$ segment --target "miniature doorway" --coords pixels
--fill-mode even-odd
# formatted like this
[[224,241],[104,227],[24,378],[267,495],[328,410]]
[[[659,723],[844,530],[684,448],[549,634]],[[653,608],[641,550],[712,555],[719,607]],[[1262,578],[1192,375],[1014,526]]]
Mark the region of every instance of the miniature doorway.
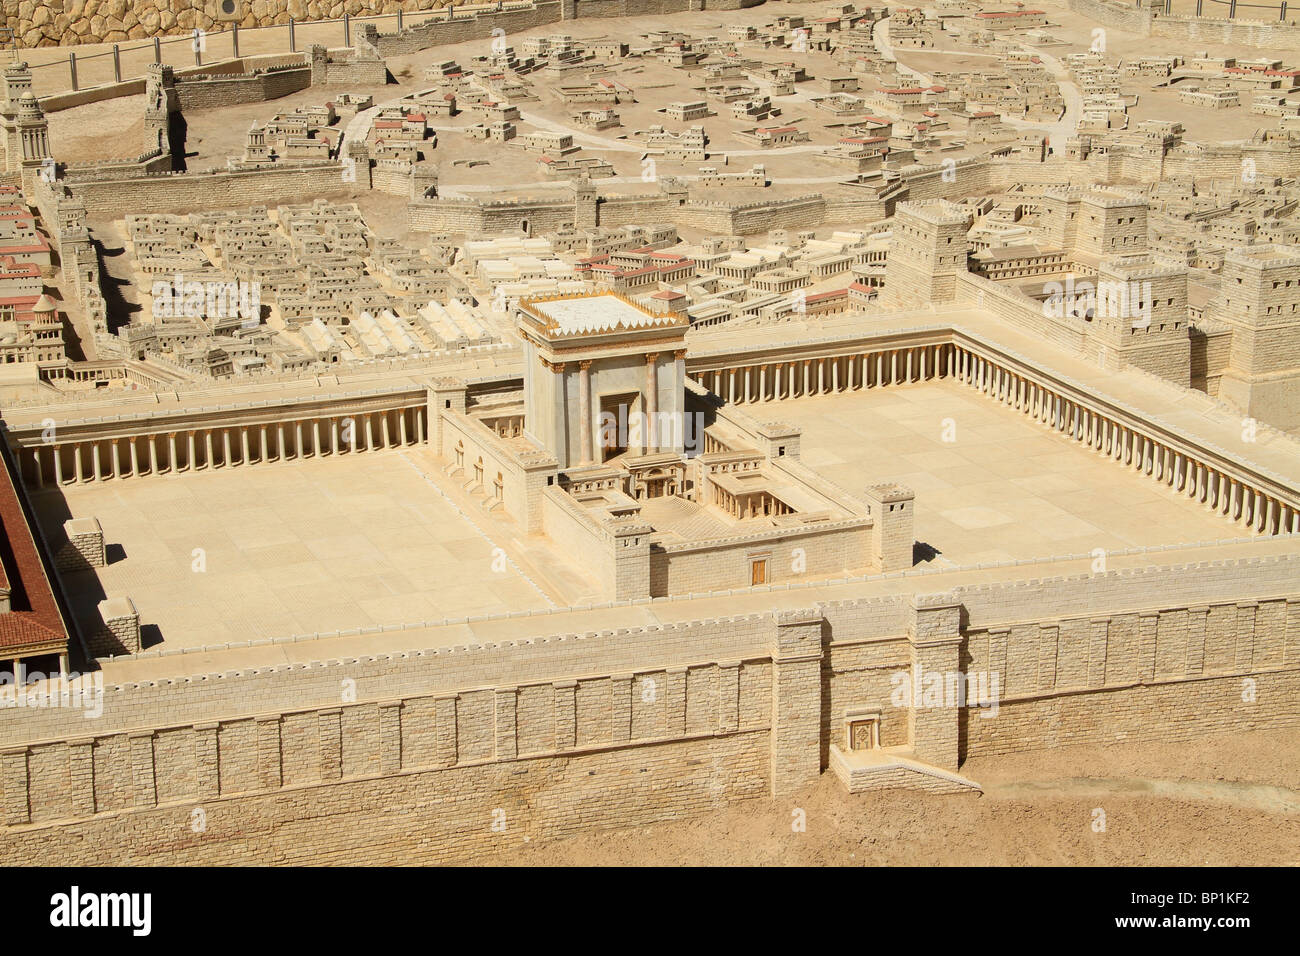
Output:
[[849,718],[848,724],[848,748],[852,751],[878,749],[880,745],[879,728],[879,715],[874,715]]
[[635,392],[601,396],[599,422],[602,463],[627,453],[632,448],[639,452],[644,440],[642,434],[640,393]]

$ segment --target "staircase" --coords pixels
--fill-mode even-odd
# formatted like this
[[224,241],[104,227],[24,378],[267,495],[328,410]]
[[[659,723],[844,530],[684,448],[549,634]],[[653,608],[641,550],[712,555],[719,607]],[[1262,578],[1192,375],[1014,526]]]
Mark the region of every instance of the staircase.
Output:
[[830,769],[851,794],[872,790],[897,789],[916,790],[933,793],[958,793],[983,792],[979,784],[960,775],[915,759],[913,751],[907,747],[898,747],[845,751],[833,743],[830,748]]

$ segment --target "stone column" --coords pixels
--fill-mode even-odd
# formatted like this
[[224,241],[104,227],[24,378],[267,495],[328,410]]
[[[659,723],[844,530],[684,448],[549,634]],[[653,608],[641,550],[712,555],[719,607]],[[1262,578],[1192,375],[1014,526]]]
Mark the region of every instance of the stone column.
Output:
[[[579,426],[579,465],[593,463],[592,452],[592,412],[591,407],[590,360],[579,361],[579,400],[578,404]],[[648,437],[643,435],[643,440],[648,442]]]
[[659,381],[658,383],[657,363],[659,353],[653,352],[646,354],[646,420],[644,442],[647,453],[659,450],[657,422]]

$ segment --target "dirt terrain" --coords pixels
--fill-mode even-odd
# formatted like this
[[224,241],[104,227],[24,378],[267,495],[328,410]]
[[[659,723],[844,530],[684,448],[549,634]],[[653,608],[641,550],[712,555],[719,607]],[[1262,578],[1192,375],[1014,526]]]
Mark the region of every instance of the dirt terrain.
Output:
[[[942,796],[898,791],[849,796],[828,772],[813,789],[792,799],[744,801],[712,814],[645,827],[592,833],[566,840],[531,844],[475,862],[502,865],[870,865],[1229,866],[1300,865],[1300,738],[1292,731],[1217,737],[1179,745],[1127,744],[1073,748],[967,761],[960,770],[986,787],[983,795]],[[806,813],[806,832],[791,832],[796,808]]]

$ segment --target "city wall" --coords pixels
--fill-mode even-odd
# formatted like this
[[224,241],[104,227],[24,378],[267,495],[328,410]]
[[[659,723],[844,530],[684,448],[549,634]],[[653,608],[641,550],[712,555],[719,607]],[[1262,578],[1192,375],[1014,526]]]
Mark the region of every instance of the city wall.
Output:
[[312,73],[310,65],[286,65],[250,73],[228,76],[204,74],[177,77],[176,90],[178,106],[183,110],[209,109],[248,103],[262,102],[283,97],[308,88],[312,83]]
[[247,171],[210,171],[130,175],[68,183],[75,197],[81,200],[91,218],[120,218],[126,215],[165,212],[187,212],[199,209],[222,209],[259,204],[271,205],[345,193],[358,184],[345,182],[342,163],[329,162],[280,164],[274,167]]
[[[201,674],[198,654],[175,656],[176,678],[105,688],[103,715],[94,721],[60,708],[0,710],[0,775],[4,797],[0,857],[6,864],[139,862],[232,863],[370,863],[455,861],[522,843],[606,826],[635,826],[757,796],[796,794],[826,767],[831,743],[842,747],[847,711],[878,708],[882,745],[911,744],[918,759],[952,770],[965,755],[1007,753],[1078,742],[1192,739],[1199,734],[1300,726],[1292,701],[1300,687],[1300,557],[1241,559],[962,588],[921,597],[898,595],[814,605],[802,610],[552,637],[546,614],[529,615],[533,640],[356,656],[322,649],[318,660]],[[901,679],[958,670],[1001,674],[998,715],[945,705],[901,706],[892,698]]]
[[1069,0],[1068,5],[1072,11],[1106,26],[1144,36],[1154,36],[1192,44],[1217,44],[1290,50],[1300,50],[1300,27],[1291,22],[1255,20],[1242,18],[1228,19],[1170,16],[1150,7],[1107,0]]

